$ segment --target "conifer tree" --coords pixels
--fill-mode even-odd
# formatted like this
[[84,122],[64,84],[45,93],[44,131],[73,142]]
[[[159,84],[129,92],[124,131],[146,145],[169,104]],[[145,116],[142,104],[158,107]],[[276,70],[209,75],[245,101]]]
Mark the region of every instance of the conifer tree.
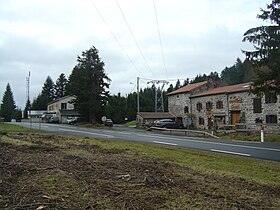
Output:
[[280,93],[280,25],[279,27],[280,19],[280,0],[272,0],[271,4],[267,4],[267,10],[261,8],[261,14],[256,17],[270,23],[270,25],[261,26],[252,28],[245,32],[244,36],[243,41],[247,41],[252,43],[255,49],[256,50],[250,51],[243,51],[248,59],[251,61],[256,68],[257,78],[254,82],[255,89],[252,91],[258,94],[273,91]]
[[83,52],[81,56],[78,56],[77,63],[69,77],[69,81],[66,87],[67,92],[77,97],[75,101],[74,100],[75,107],[80,114],[83,119],[91,123],[95,123],[101,121],[101,117],[105,114],[105,106],[108,100],[109,93],[108,89],[110,84],[108,83],[111,81],[107,75],[104,68],[105,64],[100,58],[98,54],[98,50],[94,47],[91,47],[90,49]]
[[65,90],[67,82],[68,81],[65,76],[64,73],[61,73],[56,81],[54,89],[55,89],[55,99],[57,99],[65,96],[66,94],[66,90]]
[[10,122],[13,117],[15,113],[16,107],[12,91],[10,86],[9,83],[8,83],[6,87],[6,90],[3,95],[2,104],[1,102],[0,116],[3,117],[6,122]]

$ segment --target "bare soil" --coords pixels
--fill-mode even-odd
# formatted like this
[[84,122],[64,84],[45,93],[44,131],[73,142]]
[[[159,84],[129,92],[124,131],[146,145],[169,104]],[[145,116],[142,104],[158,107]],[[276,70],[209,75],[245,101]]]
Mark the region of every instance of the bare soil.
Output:
[[187,167],[183,167],[160,159],[154,159],[138,155],[133,155],[126,150],[110,149],[88,143],[88,139],[50,135],[26,133],[18,133],[16,134],[8,134],[0,138],[0,209],[135,209],[280,209],[280,186],[264,185],[238,178],[208,173],[203,174]]

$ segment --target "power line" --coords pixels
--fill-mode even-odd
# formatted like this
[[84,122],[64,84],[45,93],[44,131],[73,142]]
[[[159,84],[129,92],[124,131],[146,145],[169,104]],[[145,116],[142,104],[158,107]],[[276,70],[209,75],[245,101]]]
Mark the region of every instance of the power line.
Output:
[[167,73],[165,58],[162,45],[161,36],[159,26],[158,17],[156,7],[155,0],[153,0],[153,2],[155,14],[157,26],[159,39],[161,50],[162,56],[164,67],[166,78],[168,78]]
[[127,20],[123,12],[123,11],[118,2],[118,0],[116,0],[116,2],[122,15],[127,26],[136,45],[142,57],[145,62],[146,65],[151,72],[153,76],[154,76],[153,72],[146,59],[140,47],[139,46],[139,45],[132,31],[130,26],[129,25]]
[[134,67],[137,72],[142,76],[143,76],[141,72],[138,69],[128,54],[125,50],[124,48],[113,32],[109,26],[110,25],[106,22],[105,18],[104,18],[99,10],[93,0],[91,0],[91,2],[95,8],[97,12],[101,18],[102,20],[109,30],[112,36],[118,44],[121,49],[125,55],[126,55],[130,62]]

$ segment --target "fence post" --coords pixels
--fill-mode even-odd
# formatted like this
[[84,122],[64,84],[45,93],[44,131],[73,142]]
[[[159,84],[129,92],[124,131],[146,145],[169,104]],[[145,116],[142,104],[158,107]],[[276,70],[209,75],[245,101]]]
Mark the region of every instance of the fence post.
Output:
[[261,129],[261,141],[263,144],[264,140],[264,128],[262,124]]

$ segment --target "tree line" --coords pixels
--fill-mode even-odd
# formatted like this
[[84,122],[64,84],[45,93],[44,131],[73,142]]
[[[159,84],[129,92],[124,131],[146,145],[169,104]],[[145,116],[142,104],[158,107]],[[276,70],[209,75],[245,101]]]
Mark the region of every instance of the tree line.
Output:
[[[62,97],[66,95],[76,95],[77,99],[73,101],[83,120],[93,123],[100,121],[101,116],[105,115],[111,118],[118,123],[124,122],[125,119],[131,120],[135,119],[137,107],[137,95],[135,92],[127,94],[126,97],[120,94],[114,95],[110,95],[108,90],[111,81],[104,69],[105,64],[99,57],[97,49],[93,46],[88,50],[84,51],[77,59],[77,63],[68,78],[62,73],[54,83],[50,76],[48,76],[38,96],[31,102],[27,101],[24,112],[26,117],[27,109],[40,110],[46,110],[47,104],[54,100]],[[242,62],[238,57],[233,65],[222,70],[220,75],[215,71],[208,74],[199,74],[193,79],[186,78],[182,85],[179,78],[175,85],[171,84],[163,93],[164,101],[164,111],[168,111],[167,94],[186,85],[204,81],[210,79],[222,85],[231,85],[251,81],[253,81],[255,87],[253,92],[257,94],[273,91],[280,94],[280,28],[279,24],[280,20],[280,2],[277,0],[272,0],[271,4],[267,5],[267,10],[261,8],[261,14],[256,17],[271,23],[271,25],[257,27],[250,29],[244,33],[243,42],[247,41],[252,43],[255,50],[251,51],[243,51],[247,58]],[[0,107],[0,116],[7,121],[19,115],[20,110],[16,107],[10,85],[8,83]],[[155,92],[160,90],[153,86],[140,89],[140,111],[154,111],[154,104]]]

